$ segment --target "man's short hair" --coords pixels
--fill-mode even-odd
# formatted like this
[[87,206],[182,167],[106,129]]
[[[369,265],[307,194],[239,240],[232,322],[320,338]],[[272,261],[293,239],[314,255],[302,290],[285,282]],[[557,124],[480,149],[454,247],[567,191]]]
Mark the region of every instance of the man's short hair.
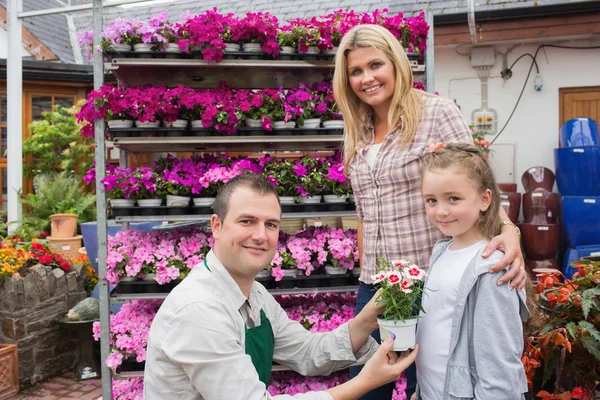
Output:
[[240,187],[246,187],[252,190],[261,196],[272,195],[276,198],[281,208],[281,205],[276,188],[271,182],[260,174],[246,173],[235,177],[225,184],[219,191],[213,206],[214,213],[218,216],[221,221],[224,221],[228,211],[229,201],[235,190]]

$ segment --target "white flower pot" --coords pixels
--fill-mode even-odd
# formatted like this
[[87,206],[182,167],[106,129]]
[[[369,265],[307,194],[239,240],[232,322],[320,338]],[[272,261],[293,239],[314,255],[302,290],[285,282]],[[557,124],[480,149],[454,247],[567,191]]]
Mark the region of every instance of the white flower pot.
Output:
[[394,344],[391,350],[398,351],[403,351],[414,348],[416,343],[416,332],[417,318],[406,319],[405,322],[389,320],[383,320],[378,318],[379,329],[382,343],[388,337],[390,336],[394,337]]
[[132,207],[135,205],[135,201],[132,199],[111,199],[110,202],[112,207]]
[[142,43],[138,43],[133,46],[135,52],[141,52],[152,51],[153,44]]
[[296,127],[296,125],[295,121],[287,121],[289,122],[285,123],[287,129],[292,129]]
[[331,265],[325,265],[325,270],[328,276],[329,275],[342,275],[346,273],[347,271],[348,270],[342,267],[334,267]]
[[297,50],[294,47],[290,46],[281,46],[281,49],[280,54],[295,54]]
[[258,273],[257,278],[267,278],[271,276],[271,271],[269,270],[262,270],[262,271]]
[[131,120],[109,120],[111,121],[107,121],[108,127],[111,128],[129,128],[133,127],[135,121]]
[[355,198],[354,194],[350,194],[349,197],[349,201],[353,203],[355,203]]
[[320,50],[317,46],[308,46],[308,49],[306,53],[304,54],[320,54],[321,51]]
[[202,129],[204,128],[202,120],[193,120],[192,122],[191,120],[191,125],[192,129]]
[[283,269],[284,275],[286,277],[293,277],[297,276],[297,268],[292,268],[294,269]]
[[236,43],[225,43],[226,47],[224,50],[224,52],[240,52],[241,48],[240,44]]
[[334,55],[336,54],[338,50],[338,46],[335,46],[331,49],[327,49],[323,50],[323,53],[329,55]]
[[124,276],[120,278],[120,281],[124,281],[128,282],[137,280],[138,278],[134,276]]
[[360,268],[356,266],[351,270],[351,273],[354,278],[355,277],[360,277]]
[[303,126],[298,128],[305,129],[314,129],[319,127],[321,122],[320,118],[312,118],[308,119],[305,119],[304,122]]
[[172,122],[164,122],[164,126],[170,128],[187,128],[188,122],[187,120],[178,119]]
[[300,204],[319,204],[321,201],[321,196],[319,195],[320,196],[302,197],[300,199]]
[[162,199],[140,199],[136,201],[140,207],[158,207],[162,205]]
[[194,207],[195,206],[206,207],[211,206],[214,204],[215,200],[215,198],[193,198]]
[[148,274],[144,274],[143,277],[144,280],[155,280],[156,276],[156,273],[146,273]]
[[118,52],[131,51],[132,48],[131,45],[127,44],[111,44],[110,46],[114,51]]
[[150,122],[151,121],[146,122],[136,121],[135,122],[136,127],[141,128],[156,128],[160,126],[160,121]]
[[182,53],[182,50],[179,48],[177,43],[167,43],[164,49],[165,52],[174,53]]
[[263,120],[257,119],[246,118],[245,121],[246,126],[249,127],[258,128],[262,127],[262,121]]
[[284,129],[288,129],[288,126],[286,122],[282,121],[274,121],[272,124],[273,129],[278,130]]
[[344,121],[342,120],[330,120],[326,121],[322,121],[324,122],[322,124],[324,128],[332,128],[343,129],[344,127]]
[[345,197],[341,196],[333,195],[324,195],[323,198],[325,203],[335,204],[344,203],[345,203],[346,200]]
[[258,52],[262,52],[261,45],[260,43],[244,43],[242,46],[244,52],[254,52],[254,53]]
[[293,196],[281,196],[279,197],[281,205],[286,205],[295,204],[295,197]]
[[167,206],[171,206],[188,207],[191,196],[183,196],[171,195],[167,195],[166,198],[166,204]]

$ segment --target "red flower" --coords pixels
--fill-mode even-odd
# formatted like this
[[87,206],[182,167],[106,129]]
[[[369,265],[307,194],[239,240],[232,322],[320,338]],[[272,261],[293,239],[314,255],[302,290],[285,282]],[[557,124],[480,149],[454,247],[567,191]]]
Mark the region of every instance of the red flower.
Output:
[[69,272],[71,269],[71,267],[69,263],[65,261],[64,261],[60,263],[60,268],[64,270],[65,272]]
[[39,259],[39,262],[42,264],[51,264],[53,261],[52,255],[48,254],[43,256],[42,255]]

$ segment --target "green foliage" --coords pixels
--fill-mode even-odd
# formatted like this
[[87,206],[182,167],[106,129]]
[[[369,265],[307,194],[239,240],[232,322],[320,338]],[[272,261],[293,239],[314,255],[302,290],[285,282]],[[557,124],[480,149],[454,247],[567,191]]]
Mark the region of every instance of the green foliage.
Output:
[[29,213],[24,216],[16,233],[25,238],[37,237],[42,232],[48,231],[49,225],[49,216],[53,214],[66,213],[78,214],[78,223],[95,220],[96,216],[95,201],[95,195],[85,192],[80,178],[64,171],[57,174],[45,174],[37,175],[34,179],[34,194],[29,194],[21,197],[23,204],[29,207]]
[[77,105],[68,109],[57,106],[55,111],[48,111],[43,113],[42,120],[34,122],[28,126],[32,136],[23,141],[23,152],[26,157],[24,168],[24,177],[31,178],[41,173],[68,171],[81,178],[93,165],[94,153],[92,146],[93,138],[84,138],[80,132],[80,126],[76,121],[74,115],[81,106]]

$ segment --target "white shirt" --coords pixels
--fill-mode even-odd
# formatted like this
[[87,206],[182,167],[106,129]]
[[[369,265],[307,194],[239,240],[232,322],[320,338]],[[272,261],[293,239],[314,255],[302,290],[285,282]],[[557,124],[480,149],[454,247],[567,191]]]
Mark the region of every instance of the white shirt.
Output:
[[171,292],[159,310],[151,326],[148,342],[144,378],[144,400],[262,400],[273,399],[332,400],[328,392],[311,392],[307,394],[270,396],[264,384],[260,380],[250,357],[245,352],[245,323],[249,327],[260,325],[260,310],[263,309],[272,326],[275,339],[273,360],[304,375],[327,375],[336,370],[345,368],[356,362],[363,363],[377,350],[377,343],[371,338],[353,355],[347,323],[332,332],[312,334],[296,321],[292,321],[270,293],[261,284],[254,282],[249,297],[245,297],[231,276],[212,251],[206,256],[211,273],[201,263]]
[[431,275],[427,279],[423,293],[422,304],[425,313],[421,312],[417,327],[417,342],[420,346],[416,361],[418,382],[421,396],[423,400],[439,400],[443,398],[443,394],[449,353],[452,324],[452,318],[457,298],[459,285],[466,267],[476,255],[478,251],[488,243],[485,239],[468,247],[456,250],[447,249],[434,264]]
[[381,148],[383,144],[383,141],[382,143],[376,144],[372,144],[369,148],[364,155],[368,165],[372,169],[374,166],[377,155]]

